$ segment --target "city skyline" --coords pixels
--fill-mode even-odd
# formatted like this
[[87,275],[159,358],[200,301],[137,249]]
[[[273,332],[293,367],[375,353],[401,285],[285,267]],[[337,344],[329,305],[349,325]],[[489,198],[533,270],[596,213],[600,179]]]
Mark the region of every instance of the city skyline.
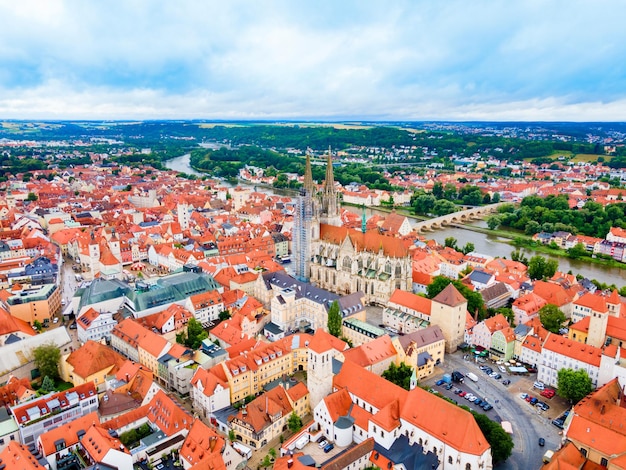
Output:
[[626,33],[620,25],[626,5],[613,1],[593,2],[431,2],[316,2],[308,5],[283,2],[109,2],[102,4],[58,0],[14,2],[0,0],[0,13],[5,20],[0,36],[0,119],[118,119],[351,120],[626,121],[626,47]]

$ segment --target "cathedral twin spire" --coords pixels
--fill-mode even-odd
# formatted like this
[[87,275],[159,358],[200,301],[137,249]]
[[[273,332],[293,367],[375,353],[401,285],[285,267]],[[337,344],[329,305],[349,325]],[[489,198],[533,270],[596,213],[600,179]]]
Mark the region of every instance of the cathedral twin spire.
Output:
[[[339,213],[339,200],[334,181],[332,154],[330,146],[327,154],[326,177],[321,194],[321,218],[323,222],[333,225],[341,225]],[[315,185],[313,181],[311,166],[310,157],[307,153],[306,159],[304,179],[304,190],[305,194],[313,195],[315,192]]]

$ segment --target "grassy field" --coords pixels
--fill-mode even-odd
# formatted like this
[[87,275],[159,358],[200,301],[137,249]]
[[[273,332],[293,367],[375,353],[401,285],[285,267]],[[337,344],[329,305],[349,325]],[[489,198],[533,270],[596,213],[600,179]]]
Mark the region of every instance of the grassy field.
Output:
[[606,156],[602,155],[590,154],[576,154],[572,160],[570,161],[575,162],[589,162],[594,163],[597,161],[598,157],[603,156],[605,159],[605,161],[610,161],[611,157]]
[[[555,162],[559,161],[559,157],[565,157],[565,159],[560,161],[565,162],[570,161],[574,163],[595,163],[598,157],[603,156],[607,162],[610,161],[611,157],[603,155],[591,154],[574,154],[570,151],[556,151],[549,155],[545,155],[545,156],[541,158],[549,158]],[[535,158],[526,158],[525,161],[531,161]]]

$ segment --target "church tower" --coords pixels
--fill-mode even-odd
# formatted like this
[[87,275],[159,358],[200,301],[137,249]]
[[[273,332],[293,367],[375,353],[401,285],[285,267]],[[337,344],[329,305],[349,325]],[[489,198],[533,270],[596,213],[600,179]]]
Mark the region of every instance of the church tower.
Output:
[[111,229],[112,234],[110,239],[108,243],[110,251],[116,259],[122,262],[120,240],[116,233],[115,228]]
[[606,334],[606,330],[608,322],[608,312],[604,312],[592,311],[592,312],[589,318],[589,326],[587,340],[587,344],[600,348],[604,345]]
[[326,176],[321,197],[322,199],[322,209],[321,222],[331,225],[337,226],[341,226],[339,193],[338,195],[335,187],[331,149],[329,149],[327,157]]
[[332,391],[332,383],[333,373],[332,369],[333,351],[332,347],[323,334],[315,334],[310,343],[307,352],[307,387],[310,395],[310,406],[312,410]]
[[312,174],[310,157],[307,153],[305,166],[304,183],[296,202],[293,235],[292,233],[293,255],[295,258],[295,275],[297,279],[308,282],[310,274],[310,264],[312,253],[311,246],[313,240],[319,239],[319,228],[318,209],[316,201],[314,197],[315,189],[315,185],[312,178]]
[[180,226],[183,231],[188,229],[190,220],[189,207],[186,203],[177,203],[177,216],[178,222]]

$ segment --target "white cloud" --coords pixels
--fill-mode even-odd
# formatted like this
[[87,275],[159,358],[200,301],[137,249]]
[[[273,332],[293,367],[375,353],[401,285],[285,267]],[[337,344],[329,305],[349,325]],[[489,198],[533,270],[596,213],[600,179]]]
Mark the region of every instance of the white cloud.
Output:
[[237,2],[200,1],[155,2],[147,0],[100,2],[50,0],[0,1],[0,15],[4,20],[0,35],[0,114],[2,118],[327,118],[539,120],[625,120],[626,31],[621,24],[626,8],[621,2],[474,1],[334,2],[295,3],[284,1]]

